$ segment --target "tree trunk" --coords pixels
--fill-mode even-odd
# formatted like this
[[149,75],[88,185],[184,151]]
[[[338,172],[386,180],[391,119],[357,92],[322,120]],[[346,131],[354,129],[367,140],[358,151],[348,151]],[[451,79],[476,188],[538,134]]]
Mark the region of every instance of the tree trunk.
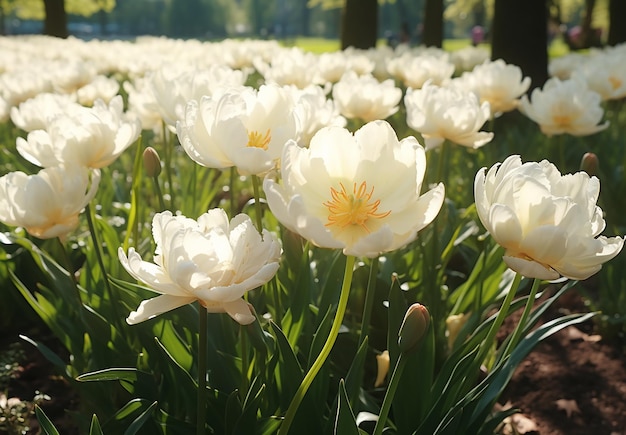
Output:
[[63,38],[68,38],[67,19],[67,13],[66,15],[64,0],[44,0],[45,14],[44,29],[43,34]]
[[493,21],[491,34],[492,54],[492,59],[502,59],[506,62],[520,67],[524,75],[530,77],[532,81],[530,89],[543,86],[548,77],[547,28],[547,18],[548,14],[546,0],[495,0]]
[[626,19],[626,1],[622,0],[609,0],[609,22],[608,45],[613,46],[626,41],[626,25],[624,25],[624,19]]
[[443,0],[426,0],[424,14],[422,37],[422,41],[425,46],[432,46],[441,48],[443,41],[443,18],[444,4]]
[[377,0],[346,0],[342,11],[341,26],[341,48],[344,49],[350,47],[365,49],[375,47],[377,42],[378,14],[378,4]]

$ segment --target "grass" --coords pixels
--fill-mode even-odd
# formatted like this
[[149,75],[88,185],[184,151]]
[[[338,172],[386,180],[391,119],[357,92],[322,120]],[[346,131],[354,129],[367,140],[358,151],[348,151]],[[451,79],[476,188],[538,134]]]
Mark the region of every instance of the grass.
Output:
[[[316,37],[297,37],[295,38],[282,41],[282,44],[286,46],[296,46],[306,51],[312,52],[317,54],[336,51],[340,50],[340,39],[331,39]],[[569,48],[562,40],[557,38],[552,42],[548,48],[548,54],[550,58],[558,57],[569,53]],[[468,37],[461,39],[445,39],[443,42],[443,49],[450,52],[455,51],[470,45],[472,43]],[[385,45],[386,41],[379,38],[378,45]],[[488,48],[491,46],[487,43],[480,45]]]

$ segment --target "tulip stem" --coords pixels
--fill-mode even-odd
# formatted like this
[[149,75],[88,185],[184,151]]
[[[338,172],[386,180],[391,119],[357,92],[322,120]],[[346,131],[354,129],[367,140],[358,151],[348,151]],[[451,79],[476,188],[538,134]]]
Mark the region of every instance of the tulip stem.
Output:
[[236,201],[234,189],[235,189],[236,170],[234,166],[230,168],[229,187],[229,195],[230,207],[231,219],[235,216],[236,212]]
[[378,418],[374,430],[373,435],[381,435],[385,426],[389,411],[398,386],[403,371],[406,364],[407,359],[403,357],[402,351],[399,355],[386,391]]
[[539,288],[540,280],[535,278],[532,285],[531,289],[529,293],[528,299],[523,312],[517,326],[514,331],[508,344],[504,355],[511,353],[510,352],[517,344],[526,325],[529,316],[533,306],[537,292]]
[[158,176],[153,176],[155,177],[152,177],[155,194],[158,197],[160,210],[161,211],[167,210],[166,209],[163,197],[158,178]]
[[198,357],[198,369],[197,413],[196,435],[205,435],[206,409],[206,382],[207,360],[207,345],[208,335],[207,331],[208,327],[207,316],[208,314],[206,310],[202,305],[199,304]]
[[68,272],[72,281],[74,289],[77,299],[79,305],[77,306],[82,307],[82,300],[76,277],[76,271],[70,257],[64,244],[60,237],[56,237],[62,253],[62,255],[68,269]]
[[114,296],[113,291],[110,285],[107,272],[103,258],[102,248],[98,238],[95,226],[95,211],[91,204],[86,204],[86,214],[88,225],[91,235],[97,259],[103,278],[105,289],[109,297],[114,318],[116,323],[120,319],[116,303],[119,301]]
[[328,337],[322,349],[301,383],[288,408],[283,421],[279,429],[278,435],[286,435],[288,432],[299,406],[312,382],[328,357],[338,335],[346,309],[352,281],[355,257],[351,256],[346,256],[346,260],[343,283],[335,317]]
[[164,152],[166,179],[168,184],[170,197],[170,208],[174,211],[174,194],[172,178],[172,145],[170,139],[171,135],[164,121],[162,125]]
[[495,339],[496,335],[508,313],[509,308],[521,283],[522,275],[517,272],[510,289],[507,293],[500,309],[488,332],[486,339],[482,343],[482,347],[477,356],[476,362],[479,367],[483,362]]
[[255,201],[255,209],[256,225],[259,232],[262,236],[263,229],[262,218],[263,218],[262,211],[262,206],[260,201],[260,197],[259,178],[257,175],[252,175],[252,182]]
[[359,347],[368,335],[375,294],[379,258],[377,257],[371,260],[371,262],[368,280],[362,318],[361,330],[359,338]]

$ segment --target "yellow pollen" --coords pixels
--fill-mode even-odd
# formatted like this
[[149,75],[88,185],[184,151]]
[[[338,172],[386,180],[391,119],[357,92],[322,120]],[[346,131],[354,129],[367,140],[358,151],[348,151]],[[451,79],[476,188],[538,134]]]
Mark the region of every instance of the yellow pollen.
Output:
[[611,76],[608,79],[613,89],[619,89],[622,85],[622,81],[619,77]]
[[267,150],[269,143],[271,140],[270,128],[263,134],[256,131],[248,132],[248,136],[249,140],[246,147],[252,147],[261,148]]
[[332,200],[324,202],[323,205],[328,208],[329,214],[328,221],[324,226],[331,226],[336,225],[343,228],[349,225],[358,225],[364,228],[368,232],[370,231],[367,225],[368,219],[373,218],[378,219],[383,218],[389,215],[391,211],[379,213],[377,210],[380,204],[380,200],[373,201],[371,200],[374,190],[373,186],[368,193],[366,182],[362,182],[357,188],[357,183],[354,183],[352,194],[348,193],[342,183],[340,183],[340,191],[332,187],[330,188]]
[[560,126],[567,126],[571,124],[572,120],[571,121],[571,116],[567,115],[554,115],[553,117],[553,121],[555,125]]

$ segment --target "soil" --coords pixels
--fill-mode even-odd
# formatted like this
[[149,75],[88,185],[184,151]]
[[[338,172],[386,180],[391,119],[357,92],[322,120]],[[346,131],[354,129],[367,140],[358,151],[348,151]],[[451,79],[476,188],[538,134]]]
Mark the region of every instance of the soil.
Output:
[[[594,323],[590,321],[561,331],[540,344],[520,366],[501,397],[501,403],[507,407],[511,406],[521,410],[500,433],[506,434],[521,433],[547,435],[626,435],[626,355],[621,343],[607,341],[595,333]],[[37,390],[51,397],[41,404],[43,410],[54,423],[62,435],[73,435],[78,433],[69,416],[78,406],[78,398],[67,383],[33,347],[24,343],[25,359],[9,386],[8,397],[17,397],[31,401]],[[572,312],[584,312],[588,309],[574,289],[560,299],[546,316],[546,320]],[[37,339],[54,348],[55,339],[49,334],[42,333]],[[0,351],[13,341],[19,340],[16,334],[0,339]],[[38,433],[39,429],[35,418],[31,416],[29,433]],[[514,314],[507,321],[504,330],[513,328],[516,319]]]

